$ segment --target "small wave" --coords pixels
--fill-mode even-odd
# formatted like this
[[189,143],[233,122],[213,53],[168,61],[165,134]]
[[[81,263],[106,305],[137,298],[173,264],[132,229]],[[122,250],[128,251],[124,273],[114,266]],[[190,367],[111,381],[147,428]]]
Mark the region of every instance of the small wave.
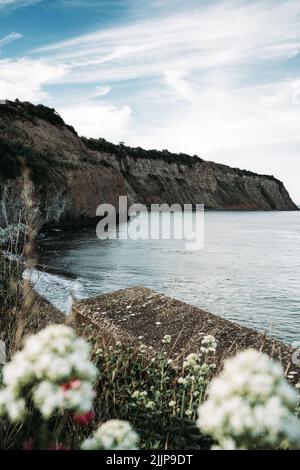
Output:
[[52,304],[57,308],[65,313],[69,313],[70,303],[73,299],[82,299],[88,297],[85,293],[82,285],[78,279],[72,279],[42,271],[35,269],[28,269],[23,272],[23,277],[30,281],[31,284],[36,292]]

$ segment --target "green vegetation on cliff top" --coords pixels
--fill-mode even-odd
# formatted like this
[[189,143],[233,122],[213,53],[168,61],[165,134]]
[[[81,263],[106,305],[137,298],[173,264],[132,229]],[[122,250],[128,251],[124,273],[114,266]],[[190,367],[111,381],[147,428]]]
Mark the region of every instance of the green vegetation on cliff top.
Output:
[[[26,163],[33,172],[33,178],[39,182],[51,179],[54,176],[58,176],[57,166],[62,166],[66,167],[66,162],[60,161],[48,152],[37,152],[30,143],[28,144],[18,137],[8,139],[6,135],[11,124],[14,120],[29,121],[34,125],[38,125],[40,120],[45,121],[54,126],[68,129],[73,135],[79,138],[77,133],[73,127],[65,124],[64,120],[60,116],[54,109],[41,105],[34,105],[28,102],[12,101],[7,101],[0,103],[0,132],[3,136],[0,135],[0,178],[4,179],[17,177],[20,173],[20,162]],[[96,139],[92,139],[81,137],[82,143],[90,150],[114,155],[120,160],[130,157],[144,159],[154,159],[163,160],[167,163],[172,163],[184,165],[191,167],[204,160],[196,155],[192,156],[182,153],[173,153],[166,150],[146,150],[140,147],[134,148],[121,143],[117,145],[109,142],[102,138]],[[262,176],[268,179],[275,180],[274,176],[266,175],[260,175],[250,171],[227,167],[224,165],[220,165],[235,172],[240,176]]]

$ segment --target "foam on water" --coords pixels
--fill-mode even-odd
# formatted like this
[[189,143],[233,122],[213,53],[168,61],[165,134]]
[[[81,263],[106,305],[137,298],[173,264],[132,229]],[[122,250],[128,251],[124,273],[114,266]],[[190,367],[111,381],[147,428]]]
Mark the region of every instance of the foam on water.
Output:
[[26,269],[23,275],[24,278],[29,279],[31,284],[37,293],[50,302],[57,308],[68,314],[70,313],[71,301],[73,299],[80,299],[87,298],[88,296],[80,282],[77,280],[69,279],[61,275],[56,275],[35,269]]

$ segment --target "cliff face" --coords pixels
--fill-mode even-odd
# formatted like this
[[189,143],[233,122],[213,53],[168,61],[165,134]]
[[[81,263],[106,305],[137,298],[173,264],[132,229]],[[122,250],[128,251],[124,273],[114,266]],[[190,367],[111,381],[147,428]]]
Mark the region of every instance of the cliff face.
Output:
[[110,144],[103,139],[91,140],[80,138],[72,127],[66,126],[62,120],[54,111],[42,106],[34,106],[27,103],[7,102],[0,105],[0,176],[1,192],[0,225],[16,221],[25,214],[24,193],[24,168],[30,169],[34,187],[34,198],[36,209],[36,215],[41,227],[67,228],[83,226],[94,221],[97,207],[104,202],[117,206],[119,195],[128,195],[130,203],[136,202],[148,205],[154,203],[205,204],[206,208],[224,210],[297,210],[283,184],[272,176],[260,175],[203,160],[195,156],[178,155],[167,152],[148,151]]
[[115,166],[124,177],[131,199],[147,205],[154,203],[182,204],[187,203],[195,204],[203,203],[207,209],[226,210],[295,210],[296,208],[283,184],[273,177],[263,176],[222,165],[197,159],[193,160],[192,164],[182,164],[178,156],[178,162],[167,163],[162,159],[141,159],[126,155],[122,160],[109,156],[109,160],[114,162]]

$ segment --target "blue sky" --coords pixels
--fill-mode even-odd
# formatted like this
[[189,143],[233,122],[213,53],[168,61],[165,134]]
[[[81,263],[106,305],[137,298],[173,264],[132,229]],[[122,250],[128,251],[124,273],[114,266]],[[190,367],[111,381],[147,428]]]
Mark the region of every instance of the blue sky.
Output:
[[27,100],[55,107],[67,122],[74,125],[80,134],[148,148],[167,148],[174,151],[201,155],[207,159],[260,172],[273,174],[283,180],[293,197],[300,203],[300,4],[299,0],[83,0],[0,0],[0,98]]

